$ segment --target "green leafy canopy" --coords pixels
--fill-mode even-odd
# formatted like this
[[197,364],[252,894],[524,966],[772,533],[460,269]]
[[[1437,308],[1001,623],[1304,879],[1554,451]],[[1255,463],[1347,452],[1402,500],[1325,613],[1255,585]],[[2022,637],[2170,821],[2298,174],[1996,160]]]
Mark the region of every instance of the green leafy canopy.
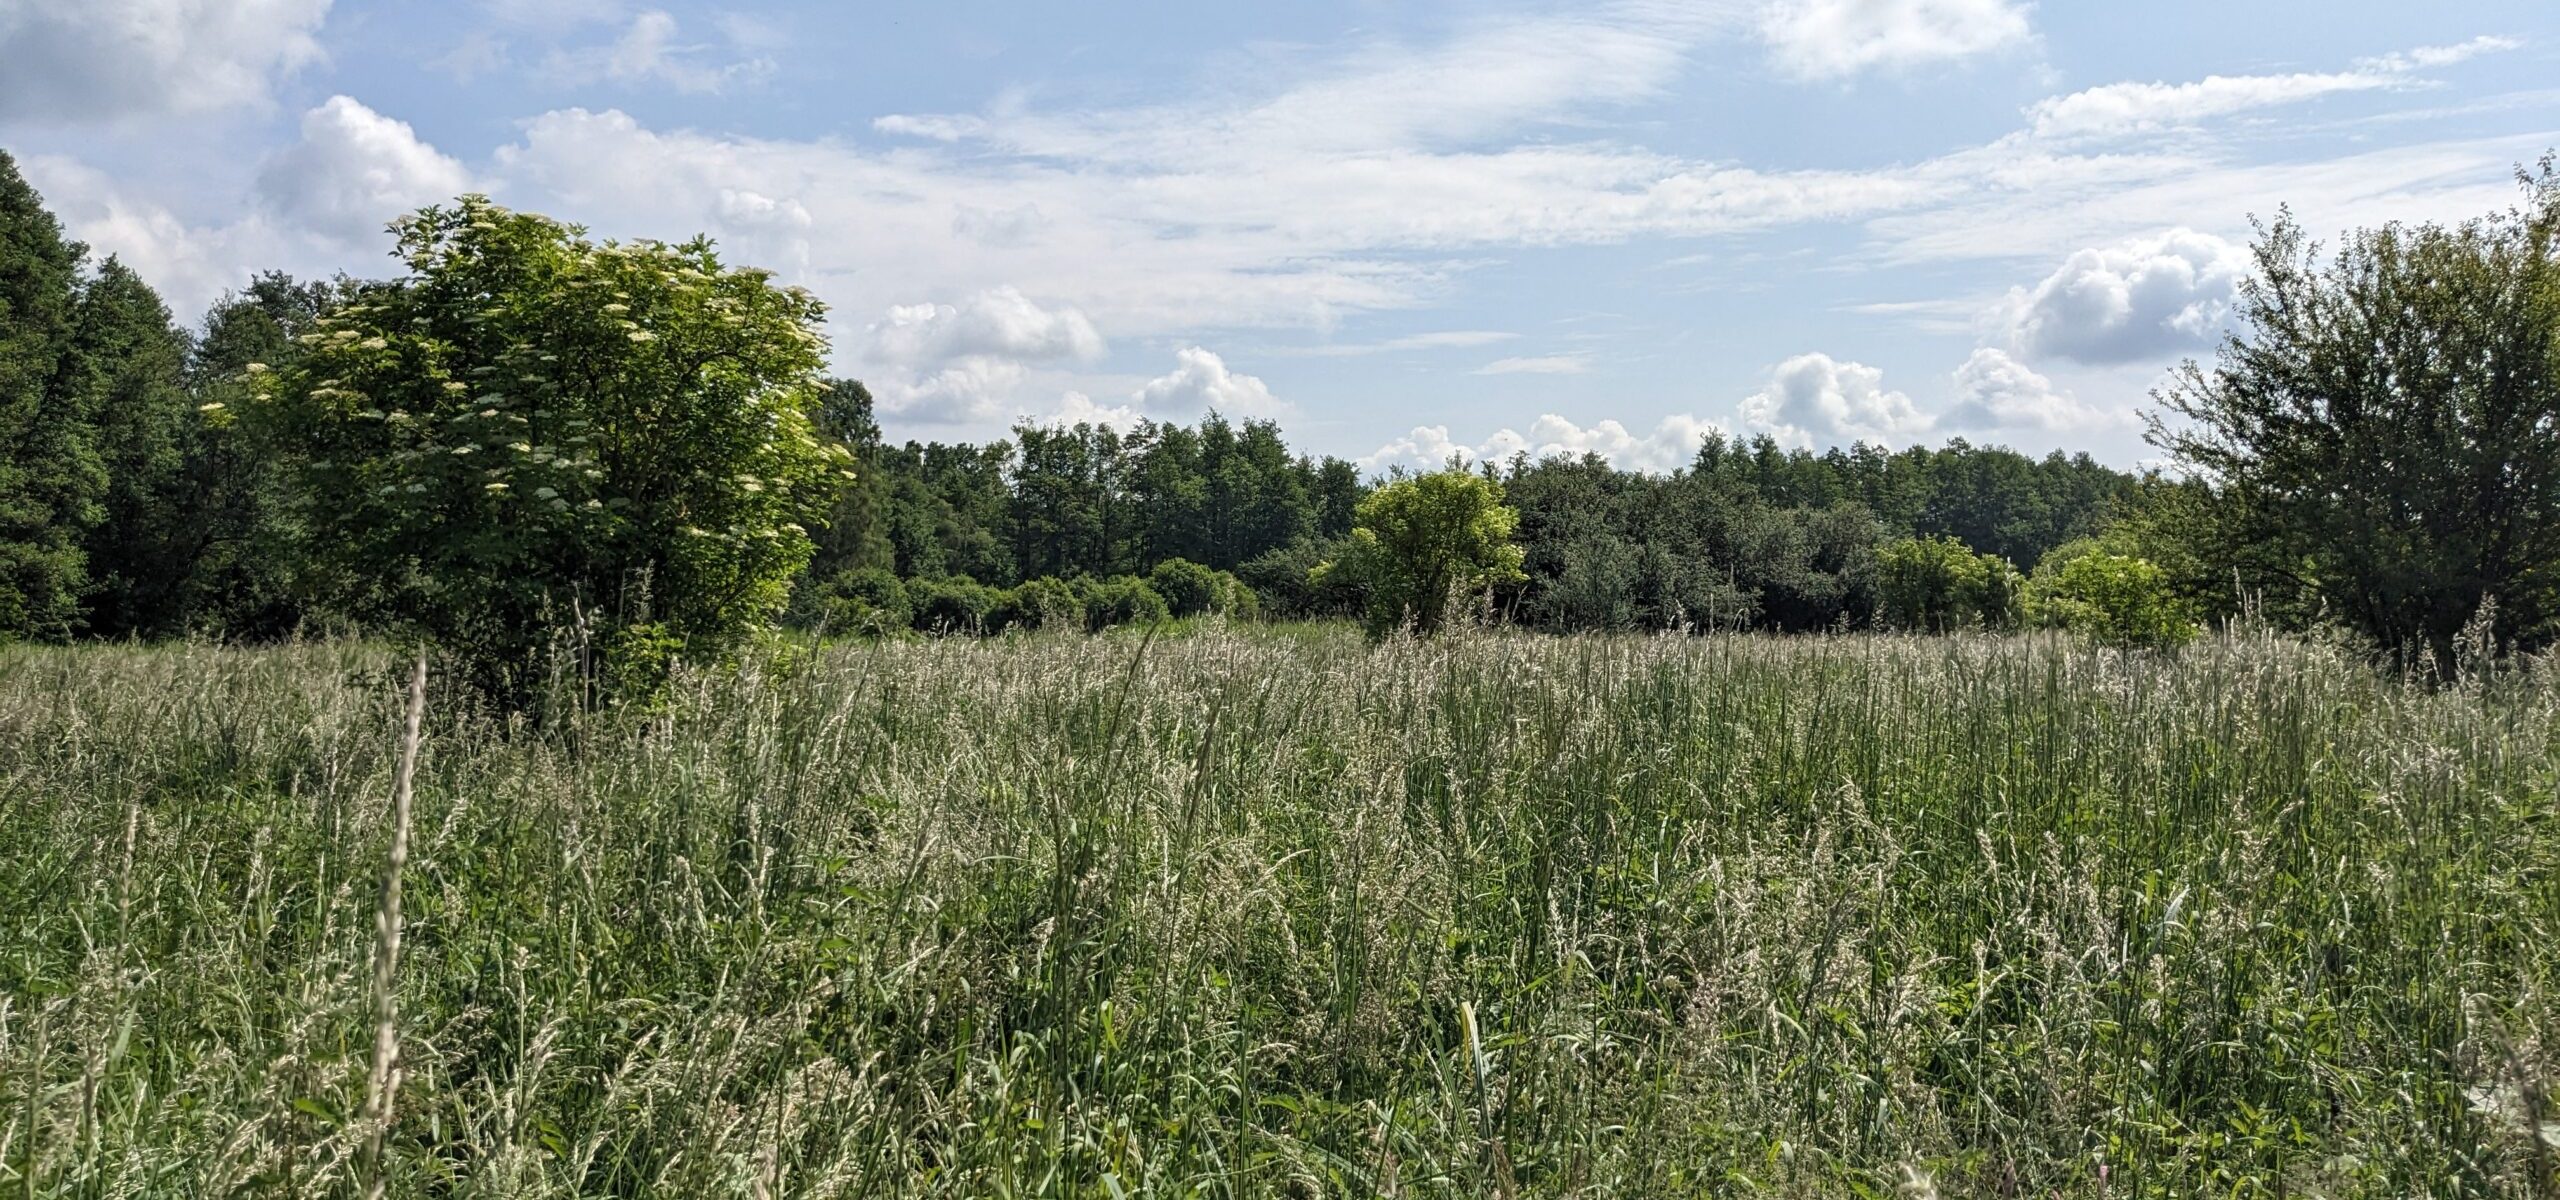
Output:
[[283,370],[252,363],[247,418],[305,462],[315,546],[355,571],[390,577],[378,608],[500,677],[518,673],[574,618],[613,636],[627,631],[693,656],[723,653],[777,612],[812,547],[805,523],[820,519],[852,472],[849,452],[820,435],[813,419],[823,362],[822,304],[802,289],[775,287],[766,271],[723,267],[708,241],[601,243],[549,217],[509,211],[477,196],[421,211],[395,224],[405,277],[362,286],[300,339],[303,352]]
[[1318,566],[1312,576],[1320,585],[1338,574],[1348,576],[1367,592],[1369,624],[1374,634],[1405,626],[1428,635],[1444,625],[1451,601],[1483,594],[1496,584],[1521,581],[1524,552],[1512,539],[1519,522],[1518,511],[1504,504],[1502,485],[1468,471],[1455,468],[1386,484],[1361,500],[1355,511],[1355,525],[1340,559]]

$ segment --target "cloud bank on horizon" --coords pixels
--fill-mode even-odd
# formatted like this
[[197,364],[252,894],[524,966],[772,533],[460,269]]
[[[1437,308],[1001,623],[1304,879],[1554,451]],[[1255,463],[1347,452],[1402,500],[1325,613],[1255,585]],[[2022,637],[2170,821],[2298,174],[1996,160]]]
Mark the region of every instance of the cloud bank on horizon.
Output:
[[95,0],[80,6],[0,0],[0,139],[76,236],[132,265],[189,314],[259,270],[381,272],[393,215],[473,189],[619,237],[715,236],[732,257],[766,266],[828,298],[837,368],[870,384],[893,436],[988,437],[1016,421],[1274,417],[1304,446],[1380,468],[1531,453],[1597,453],[1630,468],[1673,469],[1713,430],[1808,446],[1969,439],[2141,461],[2139,406],[2167,366],[2212,351],[2249,269],[2250,219],[2287,206],[2313,230],[2477,214],[2511,201],[2513,168],[2560,144],[2560,92],[2545,86],[2560,15],[2521,0],[2422,12],[2384,2],[2060,7],[2019,0],[1620,0],[1600,5],[1311,3],[1271,13],[1184,16],[982,3],[851,17],[787,0],[717,6],[578,0],[355,7],[322,0]]

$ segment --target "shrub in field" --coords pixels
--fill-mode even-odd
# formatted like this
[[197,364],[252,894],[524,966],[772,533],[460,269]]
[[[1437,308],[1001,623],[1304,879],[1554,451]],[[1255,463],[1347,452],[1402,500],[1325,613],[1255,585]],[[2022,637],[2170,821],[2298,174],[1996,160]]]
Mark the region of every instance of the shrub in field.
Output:
[[1248,620],[1262,616],[1260,597],[1254,589],[1231,573],[1221,572],[1222,598],[1218,610],[1222,615]]
[[1355,511],[1355,526],[1339,557],[1316,568],[1309,578],[1319,588],[1341,580],[1365,592],[1368,627],[1374,636],[1404,627],[1423,634],[1435,633],[1446,621],[1451,603],[1481,598],[1496,584],[1522,580],[1523,550],[1511,541],[1519,519],[1518,511],[1505,505],[1502,485],[1472,472],[1455,468],[1388,483],[1361,500]]
[[2192,639],[2200,630],[2189,606],[2177,596],[2164,569],[2146,559],[2108,551],[2085,540],[2058,549],[2040,564],[2031,586],[2031,604],[2042,622],[2117,644],[2161,646],[2176,645]]
[[909,603],[911,626],[921,632],[944,634],[985,632],[998,601],[999,591],[963,576],[940,579],[918,579],[905,581],[905,593]]
[[1172,614],[1165,600],[1144,580],[1134,576],[1117,576],[1107,579],[1080,578],[1075,585],[1081,600],[1086,628],[1094,633],[1116,626],[1153,624],[1169,619]]
[[802,290],[776,288],[765,271],[724,267],[706,239],[681,244],[593,242],[579,228],[470,197],[401,220],[397,252],[409,274],[357,287],[302,340],[304,352],[280,371],[251,364],[252,392],[243,417],[305,465],[311,551],[388,585],[376,613],[452,651],[476,685],[519,701],[556,627],[577,617],[604,649],[622,626],[657,626],[688,659],[725,655],[777,614],[812,545],[803,524],[824,514],[850,470],[850,457],[811,424],[823,362],[822,305]]
[[2007,629],[2016,626],[2021,615],[2025,580],[2006,560],[1977,552],[1953,537],[1903,539],[1883,546],[1877,553],[1878,592],[1885,621],[1899,628],[1940,632],[1961,628]]
[[1221,577],[1224,573],[1186,559],[1171,558],[1157,564],[1147,577],[1148,584],[1165,602],[1174,617],[1187,617],[1222,610],[1225,586]]
[[1259,613],[1258,596],[1234,574],[1175,557],[1160,563],[1147,576],[1148,586],[1163,598],[1172,616],[1179,618],[1209,614],[1248,617]]
[[1026,581],[1003,592],[989,618],[989,631],[1081,628],[1084,620],[1084,604],[1074,587],[1053,577],[1042,577]]
[[1320,577],[1316,568],[1340,556],[1343,541],[1303,538],[1238,565],[1235,571],[1240,585],[1254,593],[1257,611],[1279,618],[1296,619],[1345,616],[1358,612],[1363,597],[1345,573],[1336,571]]
[[878,636],[908,628],[914,615],[905,584],[892,572],[881,568],[862,568],[843,571],[814,587],[815,594],[805,606],[811,623],[832,633]]

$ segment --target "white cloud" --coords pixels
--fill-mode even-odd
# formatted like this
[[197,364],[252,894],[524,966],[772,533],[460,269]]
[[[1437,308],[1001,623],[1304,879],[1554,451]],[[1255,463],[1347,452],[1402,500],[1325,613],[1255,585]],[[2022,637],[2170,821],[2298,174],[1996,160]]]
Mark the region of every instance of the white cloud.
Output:
[[2089,363],[2119,363],[2161,358],[2207,345],[2221,332],[2239,286],[2252,270],[2247,249],[2222,238],[2186,229],[2176,229],[2112,246],[2078,251],[2033,288],[2013,293],[2007,305],[2013,341],[2031,355],[2053,355]]
[[96,255],[114,254],[154,287],[181,322],[191,322],[224,292],[247,283],[257,269],[281,269],[304,275],[323,274],[334,262],[334,256],[315,253],[307,241],[281,232],[256,212],[225,225],[191,224],[165,206],[135,194],[101,172],[69,159],[39,154],[20,160],[20,167],[73,238],[88,244]]
[[1591,365],[1589,356],[1584,354],[1560,354],[1554,355],[1503,358],[1489,363],[1472,372],[1477,375],[1536,374],[1546,375],[1587,373]]
[[1108,426],[1123,430],[1131,429],[1146,418],[1144,413],[1125,405],[1102,405],[1082,391],[1068,390],[1051,412],[1045,415],[1047,420],[1060,425],[1090,424]]
[[[1073,307],[1044,307],[1010,285],[979,292],[955,304],[920,303],[892,306],[856,340],[854,359],[879,396],[884,411],[919,420],[954,423],[995,420],[1022,414],[1008,410],[1029,388],[1035,366],[1094,361],[1108,350],[1089,318]],[[762,219],[796,226],[797,201],[776,201],[757,193],[741,193],[730,202]]]
[[0,0],[0,120],[62,122],[202,112],[267,102],[271,82],[323,57],[315,35],[331,5],[327,0]]
[[1515,339],[1518,335],[1512,332],[1483,330],[1450,330],[1408,335],[1371,342],[1355,343],[1334,343],[1288,351],[1293,354],[1315,357],[1344,357],[1437,350],[1474,348]]
[[2080,402],[2073,394],[1996,347],[1979,348],[1953,373],[1956,403],[1945,415],[1944,424],[1953,428],[1989,431],[2084,431],[2129,425],[2130,412],[2107,413]]
[[1693,460],[1703,436],[1724,431],[1716,422],[1681,412],[1664,417],[1647,433],[1637,434],[1617,420],[1604,419],[1587,427],[1553,413],[1541,415],[1524,434],[1506,427],[1499,429],[1477,444],[1454,441],[1446,425],[1421,426],[1356,461],[1364,470],[1375,471],[1396,465],[1435,470],[1454,458],[1464,462],[1506,461],[1517,453],[1534,461],[1557,456],[1573,457],[1594,453],[1623,469],[1663,473],[1683,467]]
[[300,141],[269,159],[258,178],[261,197],[277,213],[300,226],[355,243],[380,236],[388,222],[403,212],[452,198],[471,189],[471,179],[462,164],[419,139],[407,123],[384,116],[342,94],[303,114]]
[[917,304],[891,307],[884,320],[871,326],[871,357],[900,365],[933,364],[966,357],[989,357],[1028,362],[1097,359],[1106,352],[1105,343],[1088,318],[1074,307],[1045,308],[1010,286],[983,291],[958,304]]
[[1932,430],[1934,421],[1901,392],[1884,388],[1880,369],[1855,362],[1841,361],[1820,353],[1807,353],[1786,360],[1773,370],[1769,386],[1742,401],[1737,410],[1745,425],[1769,433],[1783,443],[1808,447],[1869,441],[1898,446],[1915,440]]
[[1585,428],[1557,414],[1544,414],[1530,426],[1523,449],[1534,459],[1558,455],[1598,454],[1621,468],[1663,473],[1686,465],[1693,459],[1705,434],[1724,431],[1718,423],[1691,414],[1679,413],[1662,418],[1651,431],[1638,435],[1616,420],[1605,419]]
[[999,422],[1015,414],[1007,409],[1024,390],[1031,372],[1021,363],[1002,359],[973,356],[913,373],[880,374],[868,370],[861,372],[878,401],[882,413],[925,424],[960,425]]
[[2361,60],[2350,71],[2231,76],[2213,75],[2189,83],[2118,82],[2044,100],[2028,109],[2034,134],[2047,138],[2106,137],[2184,127],[2214,117],[2303,102],[2332,94],[2417,87],[2416,71],[2458,64],[2477,55],[2514,49],[2523,44],[2511,38],[2487,36],[2456,45],[2427,47]]
[[2205,118],[2304,101],[2330,94],[2405,86],[2401,74],[2381,72],[2341,72],[2246,76],[2211,76],[2188,83],[2126,82],[2111,84],[2041,101],[2030,109],[2035,134],[2047,137],[2103,136],[2152,131],[2189,125]]
[[1830,79],[1976,56],[2019,46],[2032,38],[2027,5],[2013,0],[1771,0],[1760,13],[1759,32],[1780,68],[1803,79]]
[[1133,403],[1142,410],[1185,417],[1213,410],[1233,416],[1268,417],[1286,413],[1289,407],[1275,397],[1261,378],[1232,371],[1217,354],[1196,345],[1177,351],[1177,366],[1172,372],[1149,381],[1133,395]]
[[2456,44],[2421,47],[2360,61],[2359,66],[2386,71],[2407,71],[2455,65],[2483,54],[2505,52],[2522,48],[2525,44],[2521,39],[2500,35],[2484,35]]
[[1417,426],[1406,435],[1383,445],[1373,452],[1356,460],[1363,471],[1374,472],[1396,465],[1415,466],[1427,469],[1435,469],[1451,460],[1474,461],[1480,456],[1477,448],[1459,444],[1452,439],[1449,427],[1445,425]]
[[738,82],[756,79],[771,74],[776,65],[769,58],[755,57],[723,61],[720,48],[709,43],[681,41],[677,19],[663,10],[648,10],[634,16],[618,38],[610,44],[555,51],[545,59],[543,74],[564,84],[607,80],[627,84],[661,84],[685,93],[712,93]]

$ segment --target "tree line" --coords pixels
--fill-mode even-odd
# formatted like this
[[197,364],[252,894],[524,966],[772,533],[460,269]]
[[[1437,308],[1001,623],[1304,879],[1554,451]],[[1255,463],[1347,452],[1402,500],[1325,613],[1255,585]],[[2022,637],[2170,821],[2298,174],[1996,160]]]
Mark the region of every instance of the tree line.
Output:
[[2146,639],[2247,610],[2286,625],[2340,624],[2409,661],[2449,666],[2467,637],[2499,649],[2547,645],[2560,622],[2559,188],[2550,165],[2523,177],[2527,203],[2459,226],[2384,227],[2323,252],[2286,218],[2263,231],[2235,331],[2210,365],[2189,364],[2159,396],[2151,437],[2182,470],[2130,475],[2088,458],[1981,446],[1786,448],[1767,437],[1707,436],[1679,470],[1625,471],[1592,454],[1366,473],[1351,461],[1295,451],[1272,421],[1020,426],[990,443],[887,442],[863,384],[823,376],[822,304],[758,271],[721,264],[709,243],[593,243],[577,228],[469,198],[397,222],[403,275],[387,280],[254,278],[183,329],[147,283],[113,257],[93,262],[0,153],[0,639],[206,636],[247,641],[342,629],[404,628],[450,642],[506,631],[493,655],[521,664],[567,626],[627,663],[711,652],[775,617],[836,632],[1098,626],[1207,612],[1413,625],[1454,586],[1487,618],[1554,630],[1957,628],[2105,619]]
[[[1498,585],[1491,603],[1507,620],[1560,630],[1708,628],[1804,631],[1870,625],[1880,613],[1877,553],[1899,539],[1948,537],[2030,567],[2058,546],[2099,533],[2137,495],[2144,481],[2082,455],[2036,457],[1955,440],[1942,447],[1785,449],[1772,439],[1708,436],[1688,465],[1661,475],[1620,469],[1596,455],[1513,458],[1464,468],[1501,486],[1524,553],[1518,579]],[[982,444],[884,441],[862,384],[839,380],[828,387],[827,424],[857,455],[857,479],[830,519],[801,592],[810,601],[883,590],[882,578],[1007,588],[1036,580],[1143,578],[1165,562],[1193,563],[1242,582],[1262,614],[1285,617],[1343,616],[1360,608],[1360,597],[1313,574],[1348,550],[1358,504],[1379,482],[1346,460],[1293,453],[1274,422],[1208,416],[1195,425],[1142,421],[1134,427],[1016,425],[1010,438]],[[917,618],[940,626],[948,614]]]

